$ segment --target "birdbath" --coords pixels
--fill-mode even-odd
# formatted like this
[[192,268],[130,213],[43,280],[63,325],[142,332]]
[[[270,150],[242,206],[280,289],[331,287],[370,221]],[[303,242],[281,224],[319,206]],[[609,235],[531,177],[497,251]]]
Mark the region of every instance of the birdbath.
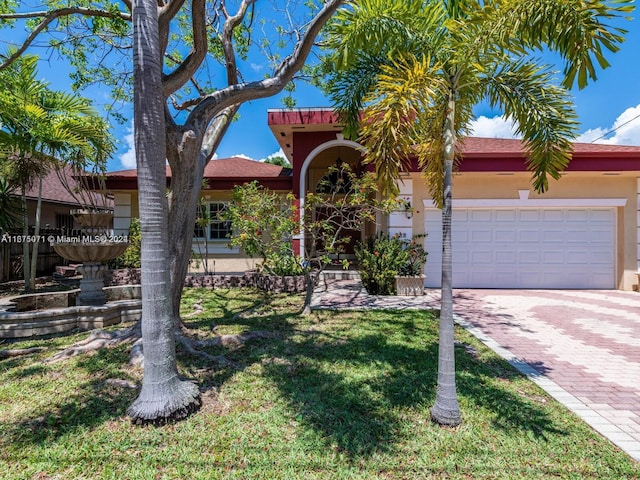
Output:
[[79,210],[72,210],[71,214],[81,227],[82,236],[78,237],[65,237],[62,242],[53,243],[54,250],[65,259],[83,264],[76,269],[83,275],[80,284],[80,292],[76,300],[77,305],[104,305],[106,301],[106,296],[103,290],[105,267],[104,262],[116,258],[126,250],[128,243],[125,237],[114,237],[108,233],[108,228],[111,224],[113,213],[109,211]]

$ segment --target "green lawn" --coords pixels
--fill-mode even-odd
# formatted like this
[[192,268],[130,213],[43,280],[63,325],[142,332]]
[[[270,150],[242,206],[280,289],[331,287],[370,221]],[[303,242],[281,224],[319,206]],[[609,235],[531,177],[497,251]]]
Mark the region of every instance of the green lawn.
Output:
[[124,412],[136,395],[134,390],[107,384],[109,378],[139,381],[142,372],[127,367],[127,345],[51,365],[39,362],[61,348],[85,337],[86,333],[3,345],[4,349],[43,346],[48,349],[36,356],[0,360],[0,479],[224,479],[394,479],[451,478],[469,479],[576,478],[622,479],[640,477],[640,467],[463,330],[457,330],[458,388],[464,423],[456,429],[441,428],[429,422],[429,409],[435,398],[437,343],[437,320],[433,312],[388,311],[318,312],[307,318],[296,315],[302,304],[299,296],[276,296],[270,305],[234,319],[234,314],[259,303],[260,293],[253,290],[186,290],[183,312],[190,313],[193,302],[203,299],[204,312],[186,320],[199,337],[255,330],[276,331],[274,338],[253,341],[235,349],[211,349],[213,356],[222,353],[239,364],[238,368],[211,366],[196,358],[179,355],[181,372],[201,385],[204,402],[202,409],[186,421],[161,427],[131,425]]

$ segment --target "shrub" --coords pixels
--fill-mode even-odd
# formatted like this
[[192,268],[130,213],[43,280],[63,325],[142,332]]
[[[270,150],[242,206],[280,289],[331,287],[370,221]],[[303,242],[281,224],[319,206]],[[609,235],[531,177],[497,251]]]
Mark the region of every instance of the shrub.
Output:
[[369,294],[380,295],[392,295],[396,293],[395,278],[403,265],[407,264],[409,257],[406,247],[406,243],[397,236],[389,236],[382,233],[370,237],[364,242],[359,242],[355,249],[356,257],[359,263],[361,279],[364,287]]
[[407,255],[406,263],[400,267],[398,275],[407,276],[415,276],[422,275],[424,267],[427,257],[427,253],[421,244],[416,241],[416,236],[412,241],[408,242],[404,241],[404,250],[406,251]]
[[128,236],[129,247],[120,256],[112,260],[108,263],[109,267],[114,269],[121,268],[140,268],[141,264],[141,236],[139,219],[133,217],[131,220]]
[[264,260],[262,265],[262,269],[269,273],[279,276],[287,276],[302,275],[304,271],[299,259],[293,253],[291,249],[286,246],[278,251],[270,252]]
[[413,276],[422,275],[427,253],[422,246],[416,240],[408,241],[396,235],[390,236],[380,233],[367,239],[364,243],[360,242],[356,245],[355,253],[359,263],[360,273],[363,285],[368,293],[378,295],[396,295],[395,277],[399,275],[406,276]]
[[283,196],[259,185],[257,180],[247,184],[236,186],[233,191],[232,201],[221,217],[225,220],[230,221],[232,225],[232,233],[230,237],[230,245],[239,247],[247,254],[252,257],[258,256],[262,259],[259,269],[264,273],[282,276],[302,274],[302,268],[292,249],[292,237],[299,228],[295,213],[296,208],[292,195]]

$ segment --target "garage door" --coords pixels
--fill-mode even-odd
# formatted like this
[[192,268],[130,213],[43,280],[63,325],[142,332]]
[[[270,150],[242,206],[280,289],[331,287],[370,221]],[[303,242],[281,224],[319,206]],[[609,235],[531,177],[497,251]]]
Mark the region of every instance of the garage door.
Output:
[[[454,208],[452,226],[453,260],[453,285],[459,288],[582,288],[605,289],[615,288],[615,209],[608,208]],[[427,287],[440,287],[442,250],[441,235],[441,210],[427,209],[425,213],[426,248],[429,254],[425,271]]]

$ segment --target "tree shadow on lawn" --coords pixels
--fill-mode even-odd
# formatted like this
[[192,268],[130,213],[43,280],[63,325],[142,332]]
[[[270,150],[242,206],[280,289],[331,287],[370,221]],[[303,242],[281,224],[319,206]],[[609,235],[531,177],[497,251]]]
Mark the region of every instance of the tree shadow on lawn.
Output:
[[[385,333],[370,333],[351,339],[314,332],[306,334],[286,338],[278,353],[289,352],[285,356],[265,362],[265,371],[289,400],[290,404],[299,414],[299,421],[341,452],[354,458],[379,452],[392,451],[395,444],[405,441],[412,433],[406,420],[407,416],[429,418],[429,408],[434,404],[437,375],[437,341],[423,346],[414,339],[413,345],[391,338]],[[536,438],[566,433],[556,428],[544,408],[502,387],[497,379],[508,379],[520,376],[505,361],[493,359],[488,363],[475,358],[460,346],[455,349],[458,368],[458,390],[460,398],[464,397],[470,408],[480,408],[488,412],[494,427],[500,430],[530,431]],[[386,312],[396,327],[406,332],[414,332],[417,316],[394,312]]]
[[[274,338],[254,341],[228,354],[240,366],[220,368],[204,364],[200,358],[178,356],[182,369],[195,371],[204,367],[211,371],[199,377],[202,392],[222,385],[249,365],[261,362],[265,375],[276,385],[296,412],[299,422],[345,454],[354,458],[380,451],[389,451],[411,434],[406,422],[408,416],[428,418],[428,408],[434,403],[437,372],[437,342],[424,344],[416,337],[429,319],[424,312],[385,312],[382,322],[367,317],[359,323],[370,322],[362,334],[341,334],[339,330],[327,332],[314,329],[297,329],[296,314],[288,314],[220,320],[245,326],[248,330],[273,327],[277,334]],[[127,378],[128,346],[100,350],[93,355],[79,358],[71,368],[82,369],[89,379],[66,396],[60,395],[42,411],[31,412],[37,418],[23,418],[3,426],[0,441],[17,448],[21,445],[51,443],[60,437],[122,417],[137,394],[137,390],[114,387],[106,383],[107,378]],[[503,388],[498,380],[508,380],[519,375],[505,362],[493,358],[486,363],[464,349],[457,347],[458,392],[471,408],[481,408],[491,412],[495,429],[529,431],[540,437],[560,433],[544,408]]]
[[[127,409],[138,395],[139,389],[117,387],[107,383],[108,379],[122,379],[131,380],[127,367],[131,345],[124,344],[114,348],[102,348],[91,354],[77,357],[59,364],[47,365],[28,357],[20,357],[4,360],[0,365],[5,371],[5,378],[15,380],[42,377],[43,381],[64,382],[64,374],[58,369],[72,369],[80,371],[79,375],[89,378],[67,393],[61,393],[67,387],[56,388],[56,393],[45,391],[44,395],[53,395],[53,400],[46,407],[30,410],[11,422],[4,422],[0,431],[0,444],[27,445],[41,445],[51,443],[63,436],[84,429],[90,429],[108,421],[124,418]],[[260,344],[276,341],[269,339],[260,341],[253,341],[234,350],[222,347],[218,351],[236,362],[235,366],[224,366],[208,364],[199,358],[181,353],[181,348],[177,347],[179,370],[192,378],[196,376],[202,392],[221,385],[259,359]],[[212,323],[242,325],[245,332],[254,329],[292,331],[290,320],[298,315],[294,313],[236,319],[232,317],[238,310],[229,309],[224,295],[220,294],[218,305],[213,317],[201,318],[195,322],[198,328],[205,328]],[[263,299],[257,298],[254,303],[242,302],[251,309],[261,304]]]
[[[240,310],[237,308],[229,308],[229,302],[238,300],[235,298],[230,298],[223,293],[229,290],[212,290],[201,293],[207,296],[207,301],[203,302],[204,312],[191,319],[189,316],[190,312],[188,308],[183,307],[182,311],[183,323],[189,328],[195,329],[202,328],[209,328],[218,325],[233,323],[235,324],[239,314],[243,312],[250,312],[261,307],[263,305],[269,305],[273,297],[273,295],[255,288],[255,297],[251,301],[239,300],[241,304]],[[201,296],[196,292],[191,295],[194,297]],[[251,319],[251,314],[246,316]],[[199,302],[190,302],[194,304]]]
[[[64,367],[83,370],[83,374],[91,379],[71,389],[55,387],[55,393],[45,389],[44,395],[52,395],[52,401],[42,409],[37,408],[27,412],[28,418],[23,417],[11,423],[4,422],[0,435],[0,444],[11,445],[12,450],[19,449],[23,445],[49,445],[61,437],[74,433],[79,430],[96,426],[124,415],[126,409],[137,396],[137,389],[132,389],[113,386],[107,383],[108,378],[125,378],[129,375],[119,369],[127,364],[128,350],[126,346],[102,349],[90,356],[78,357],[76,365]],[[44,366],[40,373],[46,380],[64,384],[64,374],[52,368]]]
[[41,364],[35,364],[21,368],[21,366],[32,361],[31,359],[24,357],[20,359],[15,359],[12,361],[5,361],[0,364],[0,369],[6,370],[8,372],[4,375],[7,379],[12,380],[25,379],[32,376],[42,375],[43,373],[47,372],[47,368]]

